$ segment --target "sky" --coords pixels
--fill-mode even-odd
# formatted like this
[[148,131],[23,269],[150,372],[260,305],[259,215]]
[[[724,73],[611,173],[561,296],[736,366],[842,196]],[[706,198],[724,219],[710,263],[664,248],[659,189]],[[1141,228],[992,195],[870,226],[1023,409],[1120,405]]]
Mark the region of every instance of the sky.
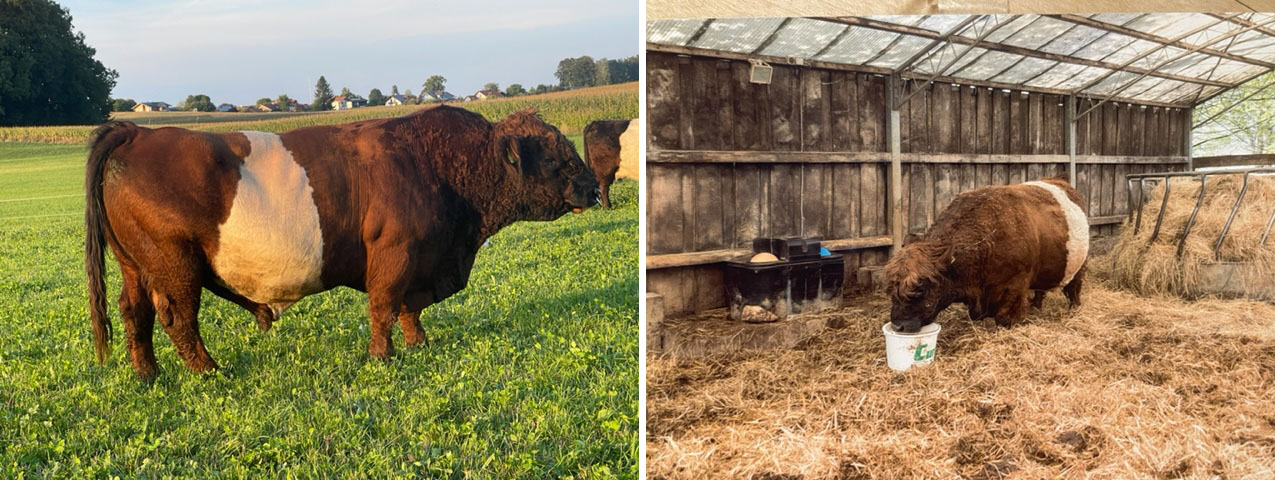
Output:
[[488,82],[497,82],[502,89],[515,82],[529,88],[539,84],[557,84],[554,72],[560,59],[585,55],[597,58],[623,58],[639,54],[638,2],[631,0],[514,0],[446,1],[378,0],[374,2],[234,0],[117,0],[62,0],[58,3],[70,10],[75,30],[85,33],[86,43],[97,50],[96,59],[120,74],[111,97],[176,104],[192,94],[208,94],[214,103],[252,104],[259,98],[285,94],[308,104],[321,74],[338,94],[344,86],[365,98],[374,86],[388,96],[392,84],[418,94],[425,79],[434,74],[444,75],[448,92],[461,96],[472,94]]

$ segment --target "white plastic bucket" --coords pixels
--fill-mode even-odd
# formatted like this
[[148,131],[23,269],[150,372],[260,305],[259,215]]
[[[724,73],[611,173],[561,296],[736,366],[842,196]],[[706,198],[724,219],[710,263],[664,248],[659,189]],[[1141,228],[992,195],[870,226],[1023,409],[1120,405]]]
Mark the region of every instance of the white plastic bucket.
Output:
[[934,323],[925,326],[915,333],[904,333],[896,331],[893,325],[887,321],[882,328],[885,336],[885,340],[888,366],[892,369],[898,371],[905,371],[914,366],[927,365],[932,362],[936,353],[938,335],[941,329],[941,325]]

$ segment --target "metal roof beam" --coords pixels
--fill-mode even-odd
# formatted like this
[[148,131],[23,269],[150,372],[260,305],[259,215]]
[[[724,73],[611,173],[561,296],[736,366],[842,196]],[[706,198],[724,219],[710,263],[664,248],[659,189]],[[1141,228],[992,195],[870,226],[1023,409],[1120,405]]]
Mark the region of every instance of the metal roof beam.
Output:
[[[1143,73],[1112,92],[1102,101],[1077,116],[1080,117],[1097,108],[1103,103],[1115,97],[1120,93],[1129,88],[1148,75],[1148,73]],[[1259,25],[1254,24],[1240,29],[1228,32],[1209,41],[1203,45],[1196,47],[1196,49],[1205,48],[1210,45],[1236,36],[1259,27]],[[1196,50],[1185,50],[1182,53],[1160,63],[1156,68],[1166,65],[1192,54],[1196,53]],[[1076,90],[1077,92],[1082,91],[1114,73],[1114,71],[1104,76],[1094,80],[1081,87]],[[1144,53],[1142,56],[1148,55],[1150,51]],[[1275,24],[1274,20],[1267,24]],[[1233,88],[1233,85],[1223,88]],[[1129,62],[1136,61],[1136,57]]]
[[[978,43],[979,47],[1006,53],[1086,66],[1115,70],[1122,68],[1120,65],[1070,56],[1045,52],[999,43],[985,41]],[[941,34],[935,31],[859,17],[816,17],[817,20],[839,23],[931,39],[939,38]],[[1127,66],[1124,71],[1141,74],[1145,73],[1149,75],[1183,82],[1228,88],[1230,84],[1221,82],[1149,70],[1137,67]],[[967,37],[955,35],[947,39],[952,43],[972,45],[977,41]]]
[[779,33],[784,28],[792,21],[792,17],[782,20],[775,30],[760,43],[752,52],[754,54],[759,54],[767,47],[776,40]]
[[[1046,15],[1049,17],[1097,29],[1120,34],[1147,41],[1189,50],[1199,47],[1193,44],[1131,29],[1120,25],[1109,23],[1077,15],[1064,14],[1062,15]],[[1228,53],[1210,48],[1199,48],[1198,52],[1239,62],[1270,68],[1275,68],[1275,63]]]
[[1249,27],[1266,35],[1275,37],[1275,30],[1265,25],[1259,25],[1247,19],[1239,18],[1236,16],[1230,16],[1230,17],[1214,13],[1209,13],[1210,16],[1246,27]]
[[940,45],[947,41],[947,39],[959,33],[976,21],[986,17],[986,15],[971,15],[954,27],[940,37],[932,40],[926,47],[920,50],[910,58],[894,69],[897,71],[904,71],[920,60],[925,57],[932,56],[931,52],[935,47]]
[[705,20],[693,35],[686,40],[685,46],[691,46],[703,36],[711,25],[716,19],[710,18]]
[[[1097,77],[1074,89],[1075,92],[1081,92],[1100,83],[1119,72],[1126,71],[1133,73],[1139,73],[1133,71],[1132,64],[1154,53],[1165,49],[1167,45],[1159,44],[1159,46],[1149,49],[1129,59],[1117,68]],[[1220,19],[1209,24],[1197,27],[1176,37],[1175,40],[1185,38],[1206,30],[1224,22],[1224,20]],[[1204,48],[1220,39],[1233,37],[1238,32],[1228,32],[1225,36],[1219,37],[1202,46],[1197,46],[1193,49],[1185,50],[1186,54],[1194,53],[1197,49]],[[1159,67],[1171,62],[1160,63],[1149,71],[1156,71]],[[1142,73],[1137,79],[1145,77],[1148,73]],[[1182,58],[1185,54],[1174,57],[1174,60]],[[1227,88],[1233,85],[1215,85]]]

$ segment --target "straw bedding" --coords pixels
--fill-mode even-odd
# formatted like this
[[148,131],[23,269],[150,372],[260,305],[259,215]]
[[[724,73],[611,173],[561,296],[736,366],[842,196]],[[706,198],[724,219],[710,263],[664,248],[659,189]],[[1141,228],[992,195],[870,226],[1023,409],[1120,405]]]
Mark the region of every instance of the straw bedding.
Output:
[[[1121,287],[1145,294],[1171,293],[1190,300],[1211,294],[1212,290],[1202,276],[1201,266],[1215,261],[1213,249],[1242,186],[1242,175],[1227,175],[1208,178],[1204,201],[1189,234],[1181,258],[1176,255],[1177,243],[1195,205],[1200,186],[1199,180],[1180,178],[1174,179],[1160,232],[1153,244],[1150,240],[1164,193],[1163,183],[1156,187],[1145,202],[1140,230],[1135,236],[1132,222],[1127,222],[1122,229],[1118,242],[1105,262],[1096,262],[1093,266],[1107,274]],[[1254,176],[1220,251],[1222,262],[1244,262],[1252,267],[1243,271],[1244,277],[1240,283],[1248,295],[1275,289],[1275,241],[1268,241],[1264,247],[1259,242],[1275,205],[1275,178],[1267,176]]]
[[1001,330],[988,321],[971,322],[961,306],[950,308],[938,318],[943,327],[935,364],[901,374],[886,368],[880,326],[888,317],[889,301],[881,295],[865,297],[844,308],[845,325],[791,349],[760,350],[691,361],[654,356],[648,362],[648,478],[839,479],[880,478],[1043,478],[1092,476],[1098,478],[1273,478],[1275,471],[1275,306],[1261,302],[1213,299],[1190,302],[1164,296],[1148,299],[1108,288],[1095,278],[1083,292],[1084,305],[1070,312],[1060,294],[1050,294],[1043,309],[1030,313],[1027,325]]

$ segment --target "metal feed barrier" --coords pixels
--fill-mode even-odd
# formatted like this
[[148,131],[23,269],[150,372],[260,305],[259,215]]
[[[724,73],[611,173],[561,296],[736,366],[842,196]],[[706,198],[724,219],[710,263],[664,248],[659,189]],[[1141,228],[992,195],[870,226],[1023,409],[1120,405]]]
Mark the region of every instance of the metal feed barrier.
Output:
[[[1229,232],[1231,225],[1248,189],[1250,177],[1254,175],[1275,175],[1275,167],[1245,167],[1241,168],[1222,168],[1206,171],[1147,173],[1126,175],[1128,194],[1131,205],[1136,205],[1135,236],[1140,230],[1147,181],[1153,185],[1163,180],[1165,187],[1162,201],[1150,239],[1148,243],[1154,243],[1159,234],[1171,189],[1173,178],[1189,177],[1200,180],[1200,187],[1194,207],[1177,243],[1176,255],[1181,258],[1186,239],[1190,232],[1204,198],[1207,177],[1221,175],[1243,175],[1242,185],[1225,223],[1213,248],[1215,262],[1220,260],[1220,251],[1224,240]],[[1264,245],[1275,222],[1275,209],[1273,209],[1258,245]],[[1135,211],[1131,209],[1130,216],[1135,215]]]

